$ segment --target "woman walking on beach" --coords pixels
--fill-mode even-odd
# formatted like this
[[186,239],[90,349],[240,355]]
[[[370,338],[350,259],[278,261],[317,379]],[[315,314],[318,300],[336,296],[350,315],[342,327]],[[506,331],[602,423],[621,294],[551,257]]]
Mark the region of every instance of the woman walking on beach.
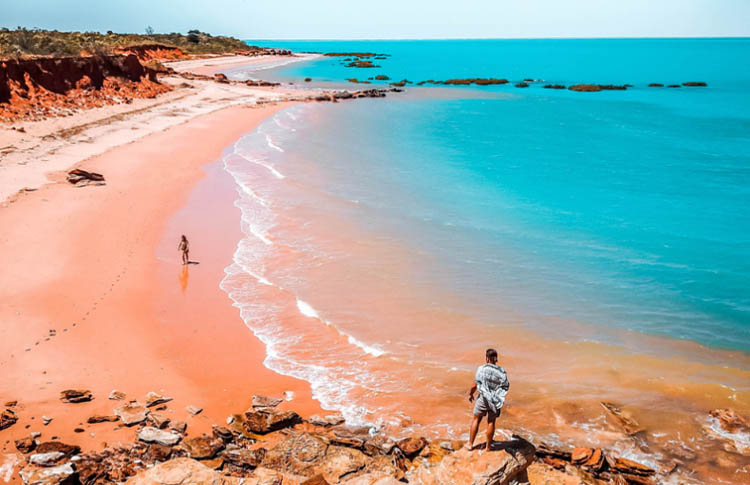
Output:
[[181,240],[178,246],[178,250],[182,251],[182,259],[183,265],[187,265],[189,262],[189,243],[185,235],[181,235]]

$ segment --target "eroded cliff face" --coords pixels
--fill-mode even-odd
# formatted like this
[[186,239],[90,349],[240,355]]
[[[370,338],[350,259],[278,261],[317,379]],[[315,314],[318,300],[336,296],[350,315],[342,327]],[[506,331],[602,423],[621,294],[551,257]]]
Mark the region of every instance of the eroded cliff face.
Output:
[[172,89],[158,82],[156,72],[142,65],[136,55],[124,55],[30,59],[26,60],[0,60],[0,121],[38,120],[53,116],[66,116],[78,109],[130,102],[134,98],[151,98]]
[[168,61],[184,59],[189,57],[181,49],[174,47],[157,44],[143,44],[119,48],[115,50],[116,53],[125,55],[132,54],[138,57],[139,60],[148,62],[153,60],[162,61]]

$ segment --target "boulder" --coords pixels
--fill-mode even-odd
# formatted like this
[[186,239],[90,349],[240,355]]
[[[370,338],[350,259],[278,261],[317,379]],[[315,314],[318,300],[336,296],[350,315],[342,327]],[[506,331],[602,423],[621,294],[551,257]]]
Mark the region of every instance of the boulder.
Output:
[[205,435],[189,438],[184,440],[181,447],[188,452],[188,456],[194,459],[209,459],[215,457],[218,452],[224,449],[224,444],[221,440]]
[[0,416],[0,430],[7,428],[11,426],[16,423],[18,419],[16,413],[11,409],[5,409]]
[[535,459],[535,448],[531,443],[515,435],[513,440],[504,442],[496,442],[489,452],[470,451],[463,449],[449,455],[439,462],[435,463],[425,460],[416,468],[407,473],[407,478],[410,483],[414,482],[424,485],[433,485],[453,483],[462,483],[478,485],[507,485],[520,476]]
[[178,458],[158,464],[148,470],[144,470],[127,480],[126,485],[201,485],[205,484],[216,485],[236,485],[243,484],[248,485],[260,482],[254,482],[250,479],[243,479],[235,477],[225,476],[205,466],[199,462],[188,458]]
[[146,407],[151,407],[171,401],[173,399],[170,397],[166,397],[154,392],[149,392],[146,396],[146,404],[145,402]]
[[105,422],[117,422],[120,418],[116,415],[93,415],[87,419],[87,423],[92,424],[100,423]]
[[31,452],[35,449],[36,445],[36,441],[30,437],[19,439],[14,442],[16,449],[22,453],[26,454]]
[[154,443],[166,446],[171,446],[176,444],[183,438],[180,434],[168,431],[161,430],[150,426],[146,426],[138,432],[138,439],[143,442],[148,443]]
[[264,434],[281,429],[293,426],[302,421],[299,415],[295,412],[291,411],[279,412],[268,409],[260,409],[256,410],[249,410],[244,413],[244,419],[242,425],[245,429],[253,433]]
[[419,454],[428,444],[427,440],[422,437],[408,437],[397,442],[396,445],[404,454],[408,458],[412,458]]
[[26,485],[65,485],[77,483],[75,476],[75,471],[70,463],[53,467],[43,468],[32,466],[27,467],[20,471],[21,478]]
[[143,406],[134,401],[114,409],[114,414],[118,416],[126,426],[130,426],[144,422],[150,411]]
[[278,406],[284,400],[280,398],[271,398],[266,396],[260,395],[254,395],[252,399],[252,408],[272,408]]

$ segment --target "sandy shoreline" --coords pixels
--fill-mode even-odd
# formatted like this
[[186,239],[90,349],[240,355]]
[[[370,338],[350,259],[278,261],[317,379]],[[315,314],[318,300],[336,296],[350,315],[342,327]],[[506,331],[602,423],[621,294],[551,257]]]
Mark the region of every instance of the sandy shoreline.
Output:
[[[13,193],[18,184],[34,184],[39,189],[24,193],[0,209],[0,263],[4,268],[0,280],[1,353],[0,362],[2,402],[17,400],[18,423],[3,432],[2,453],[14,453],[13,441],[36,431],[96,450],[105,442],[131,441],[134,430],[109,423],[88,425],[85,419],[94,414],[109,415],[120,403],[106,398],[114,388],[141,402],[150,390],[175,398],[165,413],[173,420],[185,420],[193,434],[210,430],[210,423],[223,422],[229,414],[249,407],[254,392],[279,396],[292,390],[294,409],[305,414],[319,411],[306,382],[281,376],[264,367],[265,347],[245,327],[219,284],[240,237],[234,182],[221,166],[222,151],[286,104],[252,105],[259,97],[281,97],[280,93],[219,85],[155,100],[164,107],[112,120],[117,114],[81,113],[101,133],[92,147],[76,137],[15,151],[4,157],[3,170],[3,197]],[[76,166],[105,174],[107,185],[77,188],[64,182],[47,184],[45,169],[64,170],[80,158],[89,158]],[[192,257],[201,263],[182,269],[173,239],[183,232],[192,239]],[[59,391],[72,388],[91,389],[96,399],[72,407],[59,401]],[[59,132],[70,119],[44,121],[47,126],[26,124],[28,140],[48,130]],[[32,156],[46,150],[53,157],[43,165],[32,159],[15,171],[8,161]],[[136,137],[114,140],[138,125],[147,125]],[[191,404],[205,409],[200,415],[191,418],[184,408]],[[41,415],[54,418],[44,427]],[[190,104],[189,98],[204,98],[202,102]],[[72,432],[83,424],[84,433]],[[93,136],[88,128],[80,136]]]

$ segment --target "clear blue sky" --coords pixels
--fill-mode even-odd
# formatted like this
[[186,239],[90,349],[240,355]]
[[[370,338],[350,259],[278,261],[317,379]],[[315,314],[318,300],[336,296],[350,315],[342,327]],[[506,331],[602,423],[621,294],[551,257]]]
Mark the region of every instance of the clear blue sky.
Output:
[[536,37],[603,37],[750,36],[750,0],[393,0],[31,0],[0,0],[0,26],[9,27],[21,26],[63,30],[83,30],[127,32],[142,32],[149,24],[158,32],[183,32],[195,28],[215,34],[233,35],[245,39],[477,38]]

